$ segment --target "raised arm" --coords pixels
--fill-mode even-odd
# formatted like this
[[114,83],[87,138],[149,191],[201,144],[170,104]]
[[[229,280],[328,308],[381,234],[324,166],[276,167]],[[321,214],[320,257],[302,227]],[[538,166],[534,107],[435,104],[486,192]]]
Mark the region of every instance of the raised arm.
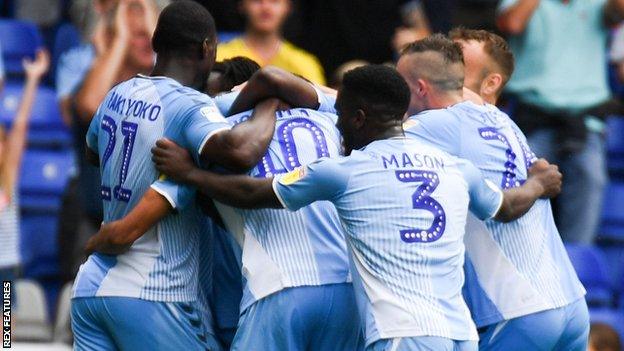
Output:
[[503,10],[499,13],[496,19],[496,23],[499,29],[503,32],[514,35],[519,35],[524,31],[534,12],[540,4],[540,0],[517,0],[514,4]]
[[[88,124],[109,90],[115,84],[118,73],[121,69],[128,49],[130,33],[128,27],[127,9],[129,5],[129,1],[120,1],[116,9],[113,40],[108,48],[103,47],[101,43],[96,48],[102,46],[98,51],[97,56],[90,71],[85,78],[82,85],[75,95],[73,104],[79,118],[83,123]],[[100,26],[100,33],[103,29]]]
[[233,171],[240,172],[244,172],[254,167],[263,156],[267,149],[273,135],[275,128],[275,113],[280,101],[276,99],[268,99],[258,104],[255,108],[250,118],[244,122],[240,123],[230,130],[219,132],[211,137],[206,143],[201,152],[202,160],[208,164],[216,163]]
[[533,164],[529,171],[529,176],[525,183],[520,187],[505,190],[502,204],[500,209],[495,217],[496,221],[507,222],[512,221],[524,215],[532,207],[536,200],[543,197],[550,198],[554,197],[561,192],[562,176],[556,165],[551,165],[545,159],[540,159]]
[[311,108],[318,109],[319,101],[316,91],[311,83],[293,74],[276,67],[270,66],[261,69],[252,76],[242,90],[230,109],[229,114],[230,115],[246,111],[254,107],[258,102],[271,97],[279,98],[291,106],[296,107]]
[[120,254],[126,251],[132,244],[169,213],[172,209],[171,205],[166,198],[151,188],[144,195],[135,207],[122,219],[109,223],[103,224],[97,234],[90,238],[84,250],[89,254],[96,252],[112,255]]
[[187,151],[169,140],[163,139],[157,142],[156,146],[152,150],[154,163],[159,171],[167,175],[173,180],[195,186],[202,193],[222,203],[239,208],[282,208],[272,188],[272,178],[255,178],[244,175],[230,175],[226,176],[202,170],[196,167]]
[[35,61],[25,59],[23,64],[26,74],[26,82],[20,103],[10,131],[7,136],[6,163],[4,169],[9,172],[6,176],[10,184],[15,184],[20,168],[21,160],[26,144],[28,128],[31,116],[31,112],[39,82],[48,69],[50,61],[48,52],[41,50],[37,53]]

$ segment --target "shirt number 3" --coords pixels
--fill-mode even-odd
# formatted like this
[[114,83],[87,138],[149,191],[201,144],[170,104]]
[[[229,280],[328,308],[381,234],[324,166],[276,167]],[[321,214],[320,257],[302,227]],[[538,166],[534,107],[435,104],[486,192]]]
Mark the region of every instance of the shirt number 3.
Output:
[[446,217],[445,212],[440,203],[435,200],[431,196],[439,184],[439,176],[434,172],[429,171],[407,170],[399,170],[395,172],[397,180],[407,183],[416,182],[422,183],[412,195],[412,205],[413,209],[425,210],[433,214],[433,221],[429,228],[419,228],[400,230],[400,236],[403,241],[407,243],[422,242],[432,242],[436,241],[443,235],[446,225]]

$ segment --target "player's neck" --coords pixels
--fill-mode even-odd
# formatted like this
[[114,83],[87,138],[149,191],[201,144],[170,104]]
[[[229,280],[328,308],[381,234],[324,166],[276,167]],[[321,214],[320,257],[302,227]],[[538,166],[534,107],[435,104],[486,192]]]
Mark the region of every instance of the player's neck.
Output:
[[384,129],[380,130],[380,132],[373,135],[370,138],[365,144],[369,144],[375,141],[389,139],[397,137],[401,137],[405,136],[404,131],[401,125],[393,125]]
[[429,109],[440,109],[448,107],[464,101],[463,95],[460,90],[459,92],[447,92],[443,94],[437,94],[430,97],[429,104]]
[[175,80],[181,84],[181,85],[191,87],[197,89],[201,89],[203,82],[201,81],[197,81],[197,71],[195,68],[195,64],[187,59],[178,57],[163,57],[157,60],[153,70],[150,74],[150,76],[164,76]]

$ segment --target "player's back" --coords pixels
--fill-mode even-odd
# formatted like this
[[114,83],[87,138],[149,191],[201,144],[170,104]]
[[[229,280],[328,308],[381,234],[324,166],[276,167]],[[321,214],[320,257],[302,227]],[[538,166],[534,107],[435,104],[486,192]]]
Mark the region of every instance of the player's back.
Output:
[[[246,282],[241,311],[255,301],[287,287],[320,285],[346,282],[350,280],[346,246],[337,214],[332,204],[328,202],[318,202],[294,212],[274,209],[248,210],[234,209],[219,205],[219,209],[229,229],[243,247],[242,266]],[[285,173],[323,157],[338,157],[341,152],[340,136],[335,124],[337,118],[334,114],[323,113],[309,109],[293,109],[276,113],[276,129],[266,154],[250,174],[256,177],[269,177]],[[251,111],[228,118],[234,124],[240,123],[250,117]]]
[[137,76],[114,87],[108,94],[99,108],[89,130],[87,141],[88,146],[98,153],[102,178],[102,195],[105,222],[121,219],[136,205],[146,191],[151,187],[165,197],[177,211],[167,216],[135,242],[126,253],[116,256],[93,254],[81,268],[75,285],[74,296],[123,296],[162,301],[191,301],[197,298],[197,267],[199,235],[201,230],[198,220],[199,212],[192,201],[195,192],[192,188],[158,180],[158,174],[151,161],[151,149],[159,138],[168,136],[179,142],[176,137],[184,126],[186,114],[194,106],[213,106],[209,97],[182,86],[172,79]]
[[471,197],[463,169],[468,163],[410,138],[395,138],[373,142],[361,150],[356,150],[348,157],[340,160],[339,172],[349,173],[344,191],[334,202],[345,227],[353,254],[353,265],[358,274],[354,281],[357,285],[361,315],[366,321],[367,345],[377,337],[386,338],[426,335],[462,340],[476,340],[477,335],[467,307],[462,297],[464,250],[463,240],[465,223]]
[[[583,296],[584,291],[570,263],[555,225],[549,200],[541,199],[522,217],[506,224],[492,220],[482,222],[469,217],[465,241],[467,253],[465,296],[478,327],[507,319],[539,311],[563,306]],[[509,117],[492,105],[477,105],[471,102],[463,102],[444,109],[427,111],[411,117],[406,123],[406,134],[428,142],[452,154],[469,160],[480,170],[483,176],[504,189],[520,186],[528,177],[528,169],[535,158],[529,147],[523,134]]]

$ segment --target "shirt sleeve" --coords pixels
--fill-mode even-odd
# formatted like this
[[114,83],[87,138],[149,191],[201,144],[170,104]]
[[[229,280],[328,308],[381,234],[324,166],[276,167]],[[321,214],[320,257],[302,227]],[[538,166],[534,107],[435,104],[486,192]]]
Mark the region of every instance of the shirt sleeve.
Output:
[[460,126],[457,122],[457,118],[452,114],[442,110],[421,114],[410,117],[403,125],[406,135],[427,142],[457,157],[460,153],[461,143],[461,137]]
[[62,54],[59,60],[56,71],[56,88],[58,100],[73,95],[83,81],[92,66],[93,56],[92,48],[86,47],[78,47]]
[[496,216],[502,205],[504,193],[495,184],[488,180],[484,179],[480,171],[469,161],[461,160],[459,163],[459,167],[469,187],[470,201],[469,209],[477,217],[482,220],[488,219]]
[[209,103],[201,104],[190,109],[185,119],[184,129],[182,131],[182,140],[185,148],[197,155],[199,155],[207,142],[213,135],[221,131],[231,129],[231,126],[219,111],[215,104],[211,102]]
[[102,108],[100,104],[91,122],[87,131],[86,138],[86,143],[87,147],[97,154],[99,154],[98,149],[98,135],[100,127],[101,119],[101,110]]
[[221,114],[225,116],[228,115],[230,109],[240,92],[241,91],[234,91],[236,92],[231,92],[218,95],[214,99],[214,101]]
[[318,86],[314,85],[313,86],[317,94],[319,106],[318,109],[319,112],[324,112],[328,113],[337,114],[335,107],[336,100],[336,96],[324,93]]
[[316,201],[326,200],[331,201],[335,200],[339,195],[343,193],[347,185],[349,176],[345,172],[344,168],[334,159],[326,158],[322,158],[306,166],[298,168],[281,176],[275,177],[273,181],[273,188],[276,195],[282,205],[289,210],[295,211]]
[[150,187],[168,200],[167,201],[171,204],[172,208],[178,210],[186,208],[195,198],[196,189],[192,187],[173,182],[163,175],[156,181]]

